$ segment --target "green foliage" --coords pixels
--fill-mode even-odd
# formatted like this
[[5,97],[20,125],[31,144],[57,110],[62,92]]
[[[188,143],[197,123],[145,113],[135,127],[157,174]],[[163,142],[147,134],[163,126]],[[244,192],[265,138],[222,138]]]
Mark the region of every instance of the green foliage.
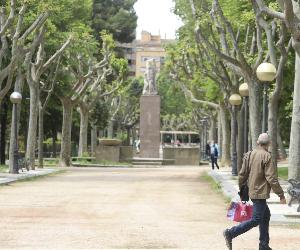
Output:
[[8,172],[8,166],[6,165],[0,165],[0,173],[4,173]]
[[107,103],[100,100],[101,101],[98,101],[94,107],[90,112],[90,121],[96,125],[100,130],[103,130],[108,125],[109,113],[109,107]]
[[[53,139],[51,138],[49,138],[47,139],[42,143],[49,145],[52,145],[53,141]],[[56,144],[61,144],[61,139],[58,139],[54,142],[56,142]]]
[[101,31],[106,30],[113,34],[114,39],[120,42],[131,42],[135,37],[135,32],[137,24],[137,17],[133,6],[137,0],[93,0],[93,12],[92,25],[96,36],[99,41],[99,35]]
[[28,0],[28,8],[29,12],[26,17],[27,23],[33,22],[40,13],[45,12],[49,12],[50,15],[47,21],[46,29],[47,27],[46,41],[47,51],[51,52],[53,53],[67,37],[70,33],[74,34],[74,40],[77,41],[81,39],[86,37],[90,33],[91,35],[92,31],[90,26],[92,13],[92,1],[90,0],[81,1],[75,0]]
[[167,72],[162,72],[159,76],[157,81],[158,91],[161,97],[161,114],[164,115],[171,114],[178,115],[185,112],[187,106],[187,102],[184,95],[182,91],[174,81],[169,77]]
[[288,167],[279,167],[278,170],[278,174],[279,178],[286,180],[288,180]]

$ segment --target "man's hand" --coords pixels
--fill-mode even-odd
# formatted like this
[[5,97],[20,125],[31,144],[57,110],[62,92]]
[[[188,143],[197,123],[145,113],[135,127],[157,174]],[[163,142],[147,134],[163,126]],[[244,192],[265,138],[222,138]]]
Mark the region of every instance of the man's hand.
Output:
[[285,196],[281,196],[283,197],[280,197],[280,204],[287,204]]

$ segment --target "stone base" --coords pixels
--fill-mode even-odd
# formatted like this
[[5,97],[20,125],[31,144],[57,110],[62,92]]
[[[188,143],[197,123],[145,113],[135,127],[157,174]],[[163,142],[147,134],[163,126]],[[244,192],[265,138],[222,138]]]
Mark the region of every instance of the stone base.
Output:
[[120,162],[131,162],[133,158],[133,147],[131,146],[121,146],[120,149]]
[[120,146],[109,146],[99,145],[96,149],[96,160],[99,161],[103,160],[108,161],[115,162],[119,162],[120,158]]
[[163,148],[163,159],[174,159],[174,164],[177,165],[184,165],[199,166],[200,158],[199,148],[183,148],[177,147],[179,148]]
[[140,142],[141,140],[140,147],[140,152],[139,157],[144,158],[159,158],[160,136],[160,95],[143,95],[140,100]]

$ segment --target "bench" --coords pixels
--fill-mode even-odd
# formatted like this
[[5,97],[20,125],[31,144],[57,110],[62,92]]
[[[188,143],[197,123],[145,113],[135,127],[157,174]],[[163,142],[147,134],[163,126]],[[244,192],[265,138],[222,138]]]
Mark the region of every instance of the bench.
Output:
[[291,199],[288,205],[291,206],[294,201],[297,200],[299,204],[297,211],[298,212],[300,212],[300,182],[297,181],[293,179],[291,179],[287,181],[291,184],[290,185],[287,190],[289,195],[291,196]]

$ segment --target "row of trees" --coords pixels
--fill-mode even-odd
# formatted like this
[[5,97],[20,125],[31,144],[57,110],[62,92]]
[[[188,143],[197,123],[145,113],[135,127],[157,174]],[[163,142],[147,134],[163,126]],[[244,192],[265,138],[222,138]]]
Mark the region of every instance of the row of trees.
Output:
[[[80,157],[87,151],[88,126],[92,127],[94,135],[93,141],[94,145],[96,138],[95,131],[97,124],[106,125],[104,120],[108,120],[109,116],[113,116],[112,112],[98,114],[100,110],[112,103],[118,103],[116,111],[124,120],[124,126],[129,126],[136,115],[135,109],[129,117],[123,117],[120,110],[128,105],[127,101],[121,101],[122,97],[126,95],[125,89],[135,84],[126,80],[127,66],[127,61],[116,55],[114,38],[121,42],[132,40],[136,25],[136,16],[133,9],[134,1],[125,1],[121,7],[116,1],[109,0],[103,1],[80,1],[66,0],[62,1],[46,0],[42,2],[37,0],[27,1],[9,0],[11,1],[1,1],[0,22],[0,35],[1,39],[0,56],[0,94],[1,116],[1,160],[5,154],[5,141],[8,135],[6,129],[10,118],[12,125],[16,120],[20,125],[20,133],[25,138],[26,148],[26,157],[34,170],[35,152],[38,145],[39,161],[39,166],[43,167],[43,143],[46,131],[47,136],[52,129],[54,141],[57,133],[61,128],[61,143],[60,166],[70,166],[71,160],[71,148],[73,117],[73,111],[76,109],[80,115],[79,152]],[[12,90],[22,92],[24,99],[22,108],[16,118],[9,111],[8,97]],[[10,130],[10,158],[12,160],[14,131]],[[126,19],[129,12],[131,19]],[[28,109],[27,97],[30,101]],[[109,22],[110,26],[104,25]],[[109,30],[111,34],[104,30]],[[127,23],[123,22],[125,18]]]
[[[256,75],[256,69],[263,62],[269,61],[277,67],[277,75],[275,83],[269,91],[269,106],[268,131],[272,139],[272,154],[275,160],[278,154],[278,146],[283,153],[282,136],[286,142],[290,142],[290,165],[289,174],[291,178],[300,179],[299,112],[299,67],[298,63],[299,23],[299,4],[295,1],[264,1],[256,0],[248,1],[210,0],[190,1],[176,0],[175,13],[182,19],[184,24],[178,32],[179,41],[168,48],[168,59],[166,63],[166,67],[173,80],[182,90],[191,102],[196,103],[201,112],[212,114],[211,125],[217,124],[221,131],[222,143],[222,161],[225,166],[230,164],[230,145],[233,140],[238,140],[239,149],[242,149],[243,141],[242,131],[243,127],[242,116],[242,109],[239,114],[238,125],[239,129],[238,138],[232,138],[230,131],[230,122],[233,118],[229,98],[231,94],[238,93],[238,89],[241,83],[248,82],[250,93],[250,143],[254,146],[261,129],[262,86]],[[291,112],[292,86],[292,77],[295,77],[292,121],[290,126],[289,110]],[[291,125],[291,135],[285,133]],[[243,153],[239,152],[239,162]],[[295,75],[292,69],[295,64]]]

